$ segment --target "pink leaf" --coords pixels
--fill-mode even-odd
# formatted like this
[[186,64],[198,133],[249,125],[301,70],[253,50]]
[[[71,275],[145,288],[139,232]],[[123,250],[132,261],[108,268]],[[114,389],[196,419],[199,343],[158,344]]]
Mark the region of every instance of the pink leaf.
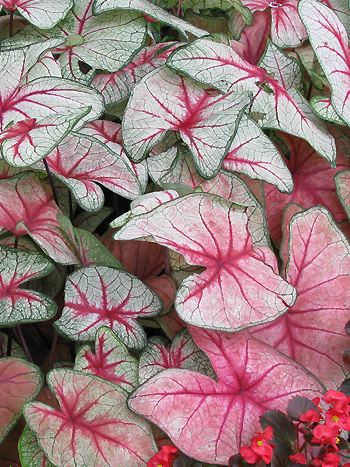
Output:
[[117,385],[129,392],[133,391],[138,385],[138,361],[130,355],[125,345],[121,342],[113,331],[107,327],[100,327],[96,333],[95,348],[94,353],[89,346],[83,346],[79,351],[76,357],[74,369],[80,371],[91,373]]
[[177,333],[186,327],[185,323],[180,319],[178,315],[173,308],[170,312],[164,315],[156,317],[155,319],[159,324],[162,329],[168,338],[171,340],[175,337]]
[[145,157],[154,146],[163,140],[169,131],[178,131],[182,139],[189,147],[199,171],[204,177],[209,178],[217,173],[226,154],[233,135],[242,112],[249,102],[249,97],[242,94],[233,93],[222,95],[204,90],[190,80],[185,79],[162,67],[146,75],[135,87],[126,109],[123,121],[123,139],[126,151],[134,161],[138,161]]
[[182,330],[174,338],[170,346],[166,345],[161,338],[156,337],[149,339],[147,346],[140,356],[139,367],[139,371],[140,385],[149,379],[165,369],[176,368],[186,369],[196,371],[205,375],[215,378],[215,374],[212,368],[207,356],[196,346],[187,330]]
[[144,283],[154,291],[158,296],[161,300],[165,312],[169,311],[170,307],[174,304],[175,297],[177,289],[176,283],[174,281],[170,276],[166,274],[161,274],[163,275],[157,276],[152,275],[144,279]]
[[159,426],[185,454],[205,462],[226,465],[230,456],[237,452],[242,444],[249,442],[250,438],[259,427],[259,415],[270,409],[284,410],[289,400],[296,395],[313,397],[322,391],[322,387],[310,373],[287,357],[258,341],[248,337],[245,332],[232,335],[193,329],[191,334],[198,347],[207,354],[218,377],[218,382],[208,377],[192,371],[179,369],[166,370],[149,380],[134,393],[129,400],[129,404],[132,409]]
[[310,41],[331,88],[331,101],[334,108],[338,114],[346,123],[350,124],[350,94],[348,89],[350,84],[350,61],[349,40],[345,28],[334,11],[325,5],[315,0],[301,0],[299,4],[299,10],[301,18],[306,27]]
[[53,260],[62,264],[74,264],[78,262],[77,258],[71,249],[71,245],[67,241],[60,228],[58,219],[62,214],[53,200],[52,192],[50,186],[45,182],[40,182],[36,175],[27,172],[11,179],[0,181],[0,226],[11,232],[16,236],[29,235],[43,250]]
[[253,93],[253,97],[250,115],[261,127],[277,129],[306,140],[328,161],[335,162],[335,146],[334,141],[324,125],[315,116],[309,104],[303,96],[294,88],[286,90],[280,82],[268,74],[264,69],[250,64],[240,57],[231,47],[204,39],[200,39],[173,52],[168,61],[168,65],[181,73],[189,76],[195,80],[224,92],[232,91]]
[[266,184],[264,189],[266,201],[266,211],[269,229],[272,239],[278,244],[281,238],[281,228],[283,209],[289,203],[294,203],[304,208],[308,208],[321,204],[330,210],[337,222],[340,222],[346,219],[346,215],[337,197],[335,190],[334,176],[339,171],[350,166],[345,156],[340,150],[338,151],[337,168],[333,168],[326,162],[317,156],[314,150],[307,144],[301,140],[294,138],[289,138],[286,140],[289,144],[290,152],[289,158],[285,159],[288,167],[293,176],[295,187],[291,194],[284,194],[278,191],[275,187]]
[[42,385],[42,377],[38,368],[22,359],[11,357],[9,358],[1,358],[0,363],[0,388],[2,401],[0,411],[0,440],[2,441],[16,423],[21,414],[24,403],[33,399],[37,396]]
[[100,379],[84,373],[61,369],[52,371],[48,376],[48,384],[60,404],[60,408],[56,409],[37,402],[27,405],[25,409],[25,417],[30,428],[35,431],[41,446],[49,460],[56,465],[68,465],[74,460],[75,467],[84,467],[88,465],[95,465],[101,467],[116,465],[143,467],[149,458],[153,456],[156,450],[155,444],[148,423],[133,414],[126,406],[127,393],[121,388]]
[[58,330],[68,338],[80,341],[94,340],[97,329],[102,325],[109,326],[123,343],[129,347],[137,349],[144,347],[147,339],[142,328],[135,320],[139,317],[146,317],[155,315],[162,310],[160,301],[156,295],[137,278],[125,272],[107,267],[87,267],[79,270],[70,275],[66,281],[65,294],[65,306],[60,319],[55,322]]
[[286,277],[297,290],[297,298],[295,303],[283,317],[268,325],[261,328],[255,328],[252,332],[255,337],[268,343],[280,351],[290,356],[310,371],[328,387],[337,388],[347,375],[342,365],[342,354],[349,345],[349,339],[344,332],[345,325],[349,318],[350,294],[350,279],[349,275],[350,263],[350,247],[344,236],[336,226],[328,212],[322,207],[311,209],[293,217],[290,228],[289,259],[286,269]]
[[7,327],[21,323],[43,321],[50,319],[55,315],[57,307],[54,301],[45,295],[31,290],[24,289],[23,286],[27,281],[45,276],[53,271],[53,264],[45,257],[37,253],[0,246],[0,326]]
[[298,12],[298,0],[283,0],[279,1],[261,0],[242,0],[242,3],[252,11],[261,11],[267,9],[270,11],[271,17],[271,37],[273,42],[280,47],[297,47],[307,36],[305,28],[300,19]]
[[294,289],[274,272],[276,261],[268,247],[253,248],[252,239],[247,226],[248,218],[244,210],[222,198],[207,194],[192,194],[163,204],[153,210],[134,217],[116,235],[116,239],[127,239],[148,238],[183,255],[187,263],[204,267],[206,271],[197,275],[192,275],[183,281],[178,291],[175,304],[177,311],[182,319],[194,325],[224,330],[238,330],[275,319],[286,311],[287,306],[295,301]]

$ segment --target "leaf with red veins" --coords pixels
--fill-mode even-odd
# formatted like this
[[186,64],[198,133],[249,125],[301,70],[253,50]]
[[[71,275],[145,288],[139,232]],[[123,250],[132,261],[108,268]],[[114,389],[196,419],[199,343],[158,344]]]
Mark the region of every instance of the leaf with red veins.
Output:
[[0,9],[2,5],[7,10],[13,12],[17,10],[28,22],[41,29],[51,29],[65,17],[72,6],[74,0],[61,0],[58,4],[56,0],[0,0]]
[[343,351],[350,345],[344,329],[349,317],[350,295],[350,247],[345,237],[336,226],[326,209],[318,207],[296,215],[292,219],[290,228],[289,259],[286,269],[286,277],[297,290],[297,298],[295,303],[283,317],[268,325],[253,329],[252,334],[257,338],[271,345],[300,363],[322,381],[327,388],[337,388],[347,376],[348,372],[342,364]]
[[28,251],[24,251],[0,246],[0,325],[3,327],[9,327],[21,323],[25,323],[50,320],[55,314],[57,307],[54,301],[49,297],[38,292],[24,289],[22,287],[24,283],[30,280],[46,276],[53,271],[53,264],[45,257],[39,254]]
[[162,310],[161,302],[153,292],[137,278],[128,273],[112,268],[99,266],[83,268],[70,275],[67,279],[65,289],[65,304],[61,318],[54,323],[58,331],[70,339],[78,341],[89,341],[94,340],[97,329],[104,325],[110,327],[127,347],[135,349],[143,348],[146,344],[146,335],[141,325],[137,323],[136,318],[154,316]]
[[252,11],[262,11],[267,9],[270,11],[271,19],[271,37],[273,42],[280,47],[298,47],[305,38],[306,40],[307,34],[305,28],[298,14],[298,0],[282,0],[278,1],[262,0],[242,0],[243,5],[247,7]]
[[59,64],[55,59],[51,52],[46,52],[29,71],[26,75],[25,80],[27,84],[32,81],[39,78],[46,77],[62,77],[61,68]]
[[133,59],[128,65],[121,70],[112,74],[108,73],[97,74],[92,81],[91,85],[103,95],[106,105],[120,103],[128,98],[134,86],[149,72],[165,64],[167,59],[172,51],[178,47],[181,43],[168,42],[170,43],[159,43],[142,49]]
[[163,66],[146,75],[134,88],[125,112],[123,122],[123,139],[126,152],[136,162],[144,158],[155,145],[163,140],[169,131],[179,132],[182,139],[189,147],[199,172],[206,178],[211,178],[217,173],[226,154],[242,113],[250,101],[249,96],[239,93],[231,93],[224,95],[207,91],[190,80],[180,77]]
[[349,40],[345,29],[335,12],[320,2],[313,0],[301,0],[299,4],[299,11],[301,18],[305,25],[312,46],[329,83],[331,88],[331,102],[338,115],[348,124],[350,124],[350,61]]
[[311,100],[311,104],[313,109],[317,116],[322,119],[340,125],[345,125],[345,123],[339,116],[335,110],[333,106],[329,97],[319,96],[314,96]]
[[15,424],[21,415],[23,406],[26,402],[30,401],[36,397],[40,390],[42,385],[42,376],[39,369],[34,365],[19,358],[11,357],[0,359],[0,392],[1,396],[0,419],[0,441],[3,441]]
[[76,370],[90,373],[100,377],[121,387],[129,393],[138,387],[138,361],[130,355],[129,351],[112,330],[104,326],[99,328],[96,334],[95,345],[95,352],[93,352],[89,346],[82,346],[76,357],[74,369]]
[[243,59],[229,46],[213,42],[207,39],[200,39],[172,53],[168,60],[168,65],[176,71],[189,76],[195,80],[224,92],[232,91],[253,93],[253,98],[250,113],[261,127],[276,129],[304,139],[310,143],[327,161],[334,162],[336,153],[334,140],[327,130],[324,124],[316,118],[309,104],[305,99],[296,89],[292,88],[287,91],[278,81],[261,68],[252,65]]
[[232,335],[196,329],[191,329],[192,336],[196,344],[209,358],[219,382],[196,372],[180,369],[171,369],[163,371],[152,378],[135,391],[129,400],[129,406],[136,412],[159,426],[184,453],[198,460],[212,464],[226,465],[230,457],[236,453],[241,445],[248,443],[255,431],[259,429],[259,416],[269,409],[285,410],[289,400],[298,395],[311,398],[322,393],[322,387],[316,378],[299,365],[269,346],[249,337],[246,332]]
[[287,307],[295,302],[295,290],[276,273],[276,260],[269,248],[265,247],[255,248],[252,244],[252,238],[248,229],[248,217],[242,208],[218,196],[200,193],[190,195],[167,202],[152,210],[134,217],[115,235],[118,240],[147,238],[183,255],[188,264],[205,267],[205,271],[200,274],[192,275],[183,281],[178,291],[175,303],[176,310],[183,320],[193,325],[228,331],[237,331],[264,322],[274,320],[286,311]]
[[53,200],[51,188],[48,184],[38,179],[36,175],[27,172],[16,177],[6,180],[0,180],[0,226],[11,232],[16,236],[29,235],[40,247],[47,255],[55,261],[62,264],[75,264],[79,261],[71,249],[71,245],[65,238],[59,227],[59,217],[62,213]]
[[206,36],[209,33],[207,31],[200,29],[189,23],[181,19],[170,14],[166,11],[147,0],[96,0],[94,3],[94,14],[109,13],[112,11],[117,10],[137,11],[147,18],[147,21],[154,22],[154,20],[165,24],[177,30],[188,40],[188,33],[196,37]]
[[139,373],[140,385],[163,370],[173,368],[180,368],[195,371],[211,377],[215,379],[215,374],[208,358],[204,352],[197,347],[187,330],[181,330],[175,337],[170,345],[167,345],[165,340],[158,337],[150,337],[147,347],[143,351],[140,357],[139,364]]
[[322,205],[329,209],[337,222],[341,222],[346,219],[346,215],[336,194],[334,178],[335,174],[340,171],[350,167],[349,163],[344,155],[340,150],[338,153],[336,168],[332,168],[329,164],[317,156],[314,150],[306,143],[301,140],[294,138],[288,138],[287,142],[290,148],[290,157],[286,159],[286,163],[293,177],[295,186],[292,194],[284,194],[279,192],[275,187],[266,184],[264,188],[265,194],[265,198],[266,212],[269,230],[273,240],[277,245],[281,239],[281,227],[283,211],[285,207],[288,203],[294,203],[306,209],[318,205]]
[[137,164],[131,161],[127,156],[122,145],[121,125],[114,122],[101,120],[97,120],[90,123],[80,130],[80,133],[89,136],[91,136],[97,139],[107,146],[129,169],[137,178],[140,186],[141,193],[145,193],[148,182],[148,173],[147,164],[145,161]]
[[54,467],[54,465],[49,461],[47,459],[39,445],[35,432],[29,429],[27,425],[26,425],[19,440],[18,445],[18,451],[22,467]]
[[88,374],[65,369],[50,371],[47,379],[50,388],[59,402],[60,407],[55,409],[44,404],[37,402],[26,405],[25,412],[26,421],[31,429],[36,433],[39,443],[48,459],[56,466],[71,465],[74,460],[74,467],[84,467],[91,465],[106,467],[113,465],[144,467],[148,459],[155,454],[156,448],[149,424],[131,412],[126,405],[127,394],[123,389],[101,379]]
[[[137,178],[130,168],[130,164],[125,163],[125,159],[118,157],[105,145],[93,138],[77,133],[74,133],[64,139],[45,159],[51,172],[59,178],[72,192],[77,202],[83,209],[91,212],[97,211],[103,207],[104,203],[104,196],[101,185],[118,194],[128,199],[134,199],[142,194],[142,188],[139,183]],[[46,170],[42,164],[41,170]]]

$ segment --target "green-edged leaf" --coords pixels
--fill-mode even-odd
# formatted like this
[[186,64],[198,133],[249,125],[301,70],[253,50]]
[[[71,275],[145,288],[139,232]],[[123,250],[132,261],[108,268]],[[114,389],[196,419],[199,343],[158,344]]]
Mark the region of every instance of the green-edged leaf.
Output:
[[48,461],[44,453],[39,445],[35,432],[26,425],[23,431],[20,439],[18,445],[18,450],[22,467],[55,467],[50,461]]
[[335,123],[341,125],[345,125],[345,123],[339,116],[335,110],[333,106],[329,97],[320,96],[316,96],[311,99],[311,104],[315,112],[321,119]]

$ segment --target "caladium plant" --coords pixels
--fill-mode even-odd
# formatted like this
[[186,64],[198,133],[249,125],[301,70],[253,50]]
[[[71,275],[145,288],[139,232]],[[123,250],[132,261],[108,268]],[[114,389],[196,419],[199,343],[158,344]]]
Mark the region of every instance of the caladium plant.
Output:
[[[164,0],[0,0],[0,393],[4,395],[0,410],[0,464],[26,467],[81,466],[165,467],[257,464],[339,465],[346,450],[349,406],[349,388],[350,175],[349,54],[350,11],[347,0]],[[42,387],[41,371],[47,378],[48,386]]]

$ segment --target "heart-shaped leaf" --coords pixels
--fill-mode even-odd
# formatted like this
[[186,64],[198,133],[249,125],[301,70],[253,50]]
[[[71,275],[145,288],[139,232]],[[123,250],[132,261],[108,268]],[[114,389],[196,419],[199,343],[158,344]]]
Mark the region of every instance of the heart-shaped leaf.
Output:
[[295,302],[295,290],[275,273],[276,260],[268,247],[254,248],[248,226],[248,217],[244,210],[224,199],[210,194],[197,193],[173,200],[165,203],[148,212],[133,217],[116,235],[116,239],[128,239],[149,238],[183,255],[187,263],[206,268],[203,273],[190,276],[183,281],[178,291],[175,304],[178,313],[182,319],[194,325],[224,330],[238,330],[275,319],[286,311],[287,306]]
[[348,44],[349,40],[345,28],[334,11],[322,3],[314,0],[301,0],[299,3],[299,14],[306,28],[310,41],[331,88],[331,102],[335,110],[342,119],[348,124],[350,124],[350,103],[348,89],[350,82],[350,53]]
[[139,379],[141,384],[165,369],[175,368],[179,368],[196,371],[205,375],[215,378],[215,374],[206,354],[199,349],[193,341],[187,330],[182,330],[174,338],[170,346],[167,346],[163,339],[156,337],[149,339],[148,344],[140,356],[139,367]]
[[264,185],[266,213],[270,233],[273,240],[279,244],[281,237],[281,229],[283,213],[284,209],[288,203],[293,203],[305,208],[309,208],[320,204],[329,209],[337,222],[345,221],[346,217],[345,213],[337,197],[335,190],[334,175],[339,171],[349,167],[350,165],[346,157],[339,147],[337,158],[337,165],[335,169],[330,166],[327,162],[317,156],[314,150],[308,144],[301,140],[296,138],[289,137],[284,140],[288,143],[289,154],[285,161],[295,181],[295,187],[292,193],[286,194],[279,192],[273,185]]
[[286,278],[297,289],[297,300],[284,316],[269,325],[252,329],[252,335],[268,343],[306,367],[328,387],[337,388],[345,378],[346,371],[342,364],[342,354],[349,344],[349,339],[344,329],[349,318],[348,313],[350,301],[350,247],[344,236],[336,226],[328,212],[324,208],[318,207],[296,215],[292,219],[290,228],[289,259],[286,269]]
[[55,322],[58,331],[70,339],[81,341],[89,341],[94,340],[97,329],[103,325],[109,326],[123,343],[129,347],[137,349],[144,347],[146,343],[146,335],[141,326],[136,322],[135,318],[153,316],[162,310],[160,301],[156,295],[137,278],[125,272],[107,267],[87,267],[76,271],[67,278],[65,290],[65,306],[60,319]]
[[88,374],[64,369],[51,371],[48,376],[48,384],[60,404],[60,408],[55,409],[44,404],[36,402],[27,405],[25,409],[25,417],[30,428],[35,432],[41,446],[49,460],[55,465],[68,465],[74,460],[75,467],[85,467],[92,464],[101,467],[117,465],[144,467],[147,460],[155,454],[156,448],[149,424],[132,413],[126,406],[127,393],[121,388]]
[[28,173],[24,173],[20,175],[7,180],[0,180],[0,226],[11,232],[17,237],[28,234],[42,249],[53,260],[62,264],[74,264],[78,262],[76,257],[60,228],[59,223],[59,217],[63,215],[53,200],[52,192],[50,187],[46,182],[40,181],[35,174]]
[[318,153],[332,163],[335,159],[335,145],[333,139],[323,124],[315,117],[309,104],[296,89],[291,88],[287,91],[275,78],[271,76],[263,69],[250,64],[239,56],[232,48],[226,45],[213,42],[207,39],[200,39],[173,52],[168,61],[169,66],[182,73],[200,82],[213,87],[223,92],[235,90],[252,93],[253,97],[250,116],[255,118],[259,125],[265,128],[277,129],[304,139],[310,143]]
[[53,264],[45,257],[34,252],[18,250],[11,248],[0,246],[0,325],[3,327],[13,326],[20,323],[43,321],[50,319],[55,315],[57,306],[54,301],[43,294],[34,291],[23,289],[22,285],[29,280],[45,276],[53,270]]
[[313,376],[302,367],[270,347],[247,336],[246,332],[232,335],[228,334],[190,329],[195,342],[208,356],[218,377],[218,382],[197,372],[179,369],[165,370],[149,380],[132,394],[129,404],[132,409],[156,424],[167,433],[178,448],[191,457],[209,463],[226,465],[230,456],[236,453],[241,445],[248,442],[250,438],[259,427],[258,417],[269,409],[279,409],[284,410],[289,400],[297,394],[307,397],[313,397],[322,391],[322,387]]
[[129,392],[133,391],[138,385],[138,362],[135,358],[131,356],[124,344],[121,342],[113,331],[107,327],[103,326],[98,329],[96,334],[95,347],[94,353],[89,346],[82,346],[76,357],[74,369],[80,371],[91,373],[117,385]]
[[58,3],[54,0],[0,0],[0,9],[2,5],[7,10],[11,12],[17,11],[27,20],[36,27],[43,29],[49,29],[53,27],[63,19],[71,8],[74,0],[62,0]]
[[271,37],[273,42],[280,47],[297,47],[307,36],[305,28],[302,23],[299,16],[297,7],[298,3],[296,0],[289,0],[281,2],[266,0],[242,0],[242,3],[252,11],[259,11],[267,9],[270,11],[271,17]]
[[163,9],[158,7],[149,1],[147,0],[95,0],[94,5],[94,13],[99,14],[103,12],[108,12],[112,10],[130,10],[139,12],[157,21],[161,22],[170,26],[177,30],[187,38],[189,33],[197,37],[207,35],[207,31],[198,28],[177,17],[171,15]]
[[[45,159],[51,172],[67,185],[72,192],[79,205],[84,209],[88,211],[98,211],[104,205],[104,196],[101,185],[122,196],[129,199],[134,199],[142,194],[142,188],[139,183],[138,179],[130,167],[130,163],[126,163],[125,158],[116,156],[107,146],[92,138],[74,133],[66,138]],[[42,170],[46,169],[42,164]]]
[[249,98],[243,94],[231,93],[223,96],[206,91],[191,81],[176,75],[168,69],[162,67],[146,75],[134,88],[126,109],[123,121],[123,139],[126,151],[134,161],[140,161],[158,143],[163,140],[169,131],[177,131],[185,143],[189,146],[199,172],[206,178],[214,176],[218,171],[227,152],[242,112],[249,102]]
[[104,109],[102,96],[97,91],[77,83],[58,77],[43,77],[27,82],[26,75],[35,64],[40,56],[46,49],[56,46],[61,43],[62,39],[54,39],[28,47],[17,48],[0,52],[0,64],[1,94],[2,106],[0,112],[0,138],[2,155],[9,164],[20,167],[31,165],[40,160],[53,150],[62,139],[66,135],[74,128],[82,127],[87,121],[97,119]]
[[2,441],[13,427],[17,421],[21,414],[23,405],[37,396],[42,385],[42,377],[40,371],[36,366],[25,361],[19,358],[10,357],[10,358],[0,358],[0,390],[2,397],[2,401],[0,411],[0,441]]

